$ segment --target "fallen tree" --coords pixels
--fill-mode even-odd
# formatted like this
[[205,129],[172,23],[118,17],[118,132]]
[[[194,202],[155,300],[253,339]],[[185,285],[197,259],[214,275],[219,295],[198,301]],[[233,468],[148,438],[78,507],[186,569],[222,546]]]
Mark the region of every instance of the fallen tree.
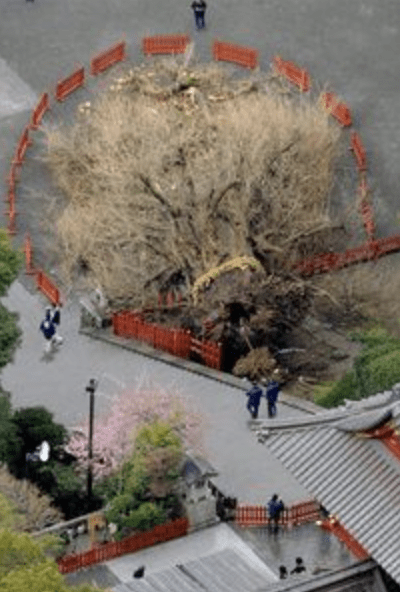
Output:
[[[288,272],[296,259],[329,248],[343,235],[341,225],[330,216],[330,200],[335,162],[340,152],[340,132],[316,99],[288,93],[272,75],[252,74],[248,80],[233,78],[227,69],[215,65],[186,67],[174,59],[151,62],[150,66],[131,69],[90,104],[81,105],[76,122],[69,129],[47,130],[48,150],[46,158],[66,201],[57,210],[57,232],[61,271],[66,284],[102,289],[112,308],[142,308],[156,305],[159,296],[173,291],[182,301],[182,310],[172,321],[229,343],[240,342],[226,368],[251,349],[267,344],[277,348],[285,333],[302,321],[312,301],[313,291],[309,284]],[[162,313],[151,313],[154,321],[169,322]],[[211,332],[203,322],[212,316]],[[233,265],[239,260],[248,264]]]

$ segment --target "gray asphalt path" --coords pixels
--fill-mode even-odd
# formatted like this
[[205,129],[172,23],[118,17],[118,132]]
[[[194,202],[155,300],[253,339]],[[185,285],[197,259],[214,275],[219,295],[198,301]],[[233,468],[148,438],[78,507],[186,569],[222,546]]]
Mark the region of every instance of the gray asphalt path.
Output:
[[[69,302],[63,310],[60,334],[64,337],[66,343],[50,359],[43,356],[43,339],[38,327],[43,317],[45,302],[40,295],[29,293],[18,280],[13,285],[3,302],[10,309],[19,312],[23,338],[22,346],[16,353],[14,362],[5,368],[2,375],[2,386],[11,392],[14,407],[43,405],[53,412],[56,419],[71,428],[86,420],[88,412],[88,398],[84,390],[90,378],[100,379],[96,398],[96,416],[107,413],[113,395],[125,388],[130,389],[143,382],[176,393],[187,401],[189,407],[202,415],[204,422],[204,454],[220,473],[215,483],[228,495],[236,495],[242,502],[263,503],[277,488],[288,503],[309,497],[307,493],[286,471],[264,446],[258,443],[250,427],[249,415],[245,407],[246,397],[241,389],[228,386],[214,380],[197,375],[101,341],[97,341],[78,333],[79,309],[73,301]],[[300,411],[281,404],[278,411],[282,418],[296,415]],[[264,400],[260,410],[259,419],[268,417]]]
[[[198,32],[194,30],[192,13],[187,2],[175,0],[164,2],[157,0],[37,0],[33,3],[21,0],[2,0],[0,10],[0,117],[7,118],[0,127],[0,144],[3,156],[10,156],[22,122],[10,109],[7,99],[11,93],[22,114],[32,103],[33,95],[54,87],[56,80],[68,74],[76,64],[88,64],[91,56],[122,37],[127,40],[129,56],[135,61],[141,61],[140,39],[146,34],[190,32],[196,44],[196,54],[206,61],[210,58],[210,44],[215,37],[259,48],[261,68],[267,68],[274,54],[296,61],[307,68],[312,76],[314,88],[321,88],[327,84],[351,106],[355,126],[361,133],[366,148],[369,165],[369,180],[373,190],[379,236],[397,231],[397,194],[400,177],[400,121],[398,114],[400,91],[399,83],[400,13],[396,0],[276,0],[218,0],[209,2],[206,30]],[[8,168],[7,158],[1,162],[2,172]]]
[[[336,0],[287,0],[209,1],[206,31],[194,32],[190,2],[148,0],[48,0],[1,0],[0,12],[0,179],[4,179],[17,139],[40,92],[54,88],[57,79],[64,77],[78,64],[88,64],[92,55],[121,38],[126,38],[129,56],[137,63],[141,62],[140,40],[146,34],[190,32],[196,44],[195,50],[200,59],[209,60],[211,42],[215,37],[259,48],[261,68],[267,68],[274,54],[279,54],[309,68],[315,89],[327,83],[351,106],[355,126],[360,132],[367,150],[370,183],[372,187],[379,235],[397,232],[396,215],[400,170],[397,166],[400,156],[399,83],[400,14],[396,0]],[[77,307],[72,303],[68,304],[63,316],[64,347],[50,363],[41,360],[42,341],[37,329],[43,310],[43,301],[24,287],[24,281],[14,284],[6,301],[9,307],[20,312],[24,338],[14,362],[3,373],[3,385],[12,392],[15,405],[45,404],[64,424],[71,425],[86,413],[87,403],[83,389],[91,376],[108,376],[108,385],[98,403],[99,411],[106,408],[115,380],[131,385],[144,371],[162,385],[173,384],[196,402],[207,417],[208,425],[206,444],[210,459],[220,471],[229,494],[237,495],[243,501],[262,502],[275,488],[289,501],[304,497],[305,493],[256,442],[248,427],[242,392],[204,378],[188,374],[171,367],[78,335]],[[42,222],[35,213],[41,212],[38,197],[29,192],[30,183],[41,183],[44,168],[37,167],[35,147],[28,155],[22,174],[18,197],[18,244],[26,227],[41,232]],[[92,83],[60,106],[54,106],[49,120],[69,119],[77,101],[86,100],[96,85]],[[293,413],[291,409],[282,409],[282,414]]]

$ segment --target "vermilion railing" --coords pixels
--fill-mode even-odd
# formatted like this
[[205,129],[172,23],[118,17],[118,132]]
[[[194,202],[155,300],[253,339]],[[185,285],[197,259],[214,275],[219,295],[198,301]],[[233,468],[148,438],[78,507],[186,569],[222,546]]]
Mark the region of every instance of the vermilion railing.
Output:
[[[289,506],[284,509],[279,518],[278,523],[283,526],[296,525],[316,521],[320,516],[320,505],[314,500],[308,500],[296,503]],[[270,524],[267,510],[265,505],[255,505],[239,504],[236,509],[235,522],[241,526],[265,526]]]
[[70,573],[86,567],[118,557],[124,554],[133,552],[152,545],[186,535],[188,531],[189,524],[187,518],[182,518],[160,525],[158,525],[149,531],[133,535],[125,538],[120,541],[106,543],[85,552],[71,554],[62,558],[57,561],[59,570],[63,574]]

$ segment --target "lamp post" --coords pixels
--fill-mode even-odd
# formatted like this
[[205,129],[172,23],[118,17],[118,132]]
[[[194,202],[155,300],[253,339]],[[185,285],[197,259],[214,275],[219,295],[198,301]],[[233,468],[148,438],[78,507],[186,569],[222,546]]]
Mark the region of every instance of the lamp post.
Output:
[[88,510],[90,511],[92,504],[92,483],[93,479],[92,470],[93,448],[92,444],[93,438],[93,431],[94,409],[94,396],[98,383],[96,379],[90,379],[88,385],[85,390],[89,393],[90,397],[89,422],[89,428],[88,451],[88,461],[87,484],[87,488]]

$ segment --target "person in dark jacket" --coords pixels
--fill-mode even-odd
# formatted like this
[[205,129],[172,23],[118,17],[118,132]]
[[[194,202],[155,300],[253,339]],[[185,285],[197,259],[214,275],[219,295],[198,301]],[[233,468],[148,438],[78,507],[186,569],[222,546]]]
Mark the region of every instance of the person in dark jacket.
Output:
[[52,322],[57,326],[61,325],[60,324],[61,317],[60,310],[60,306],[57,304],[53,304],[52,307]]
[[271,418],[276,415],[276,403],[280,390],[280,386],[278,382],[273,380],[268,382],[266,389],[266,394],[268,409],[268,416]]
[[258,385],[256,381],[253,381],[253,385],[251,389],[245,394],[248,398],[247,404],[247,408],[251,415],[253,419],[257,419],[258,415],[258,412],[260,404],[260,400],[263,395],[262,389]]
[[297,557],[295,561],[296,561],[296,565],[294,569],[290,571],[291,576],[293,574],[298,574],[302,573],[306,571],[306,568],[301,557]]
[[58,327],[60,326],[61,318],[60,306],[57,304],[53,304],[52,306],[51,317],[51,322],[53,323],[55,330],[55,332],[53,336],[53,342],[55,345],[59,345],[63,342],[63,338],[58,334]]
[[199,30],[205,28],[205,13],[207,6],[205,0],[193,0],[191,7],[193,9],[194,13],[196,28]]
[[284,510],[284,505],[282,500],[278,498],[278,494],[274,494],[271,499],[267,504],[267,508],[270,524],[273,523],[273,527],[274,533],[278,533],[278,525],[279,519],[281,515]]
[[47,308],[45,318],[40,325],[40,329],[45,339],[45,353],[47,354],[51,352],[53,343],[53,338],[56,332],[54,325],[51,320],[51,310]]

